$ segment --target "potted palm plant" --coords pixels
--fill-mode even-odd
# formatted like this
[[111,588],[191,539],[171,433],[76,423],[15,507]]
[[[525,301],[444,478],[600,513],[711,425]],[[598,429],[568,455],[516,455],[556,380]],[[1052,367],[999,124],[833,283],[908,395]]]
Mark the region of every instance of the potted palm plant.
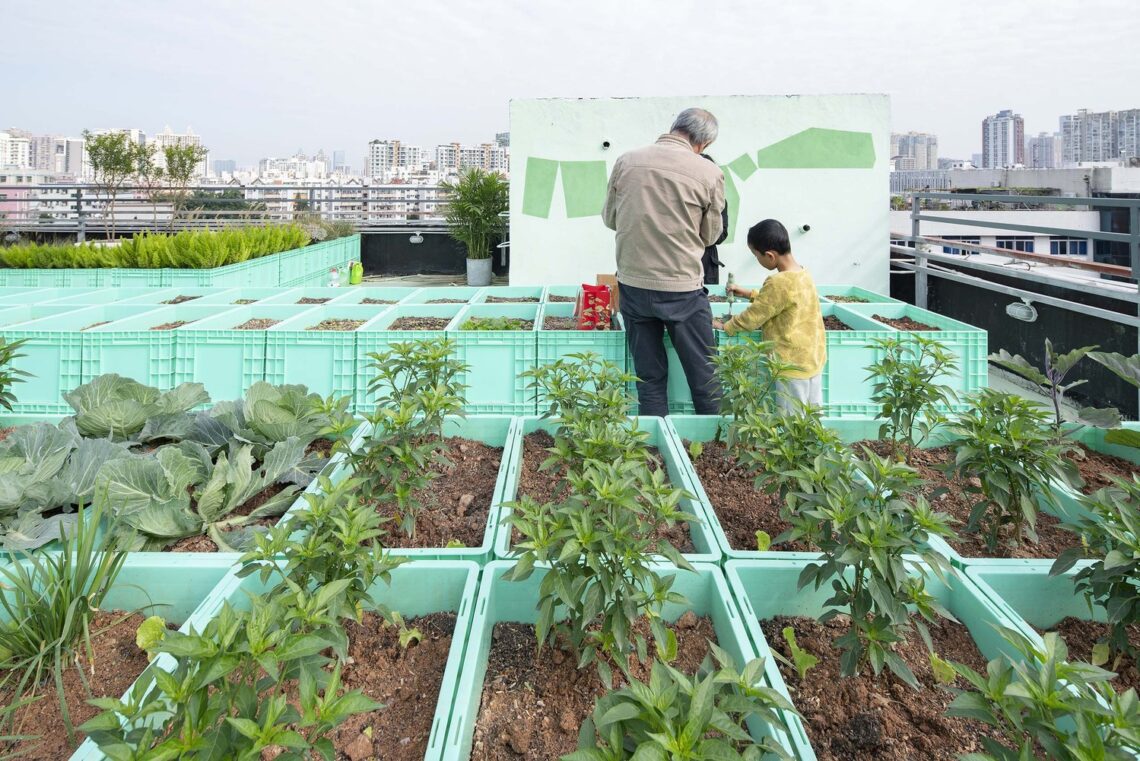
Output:
[[467,281],[469,286],[485,286],[490,284],[492,271],[492,241],[501,228],[500,214],[508,209],[509,201],[508,182],[500,175],[475,168],[462,172],[456,182],[442,184],[450,197],[443,211],[451,237],[465,245],[467,252]]

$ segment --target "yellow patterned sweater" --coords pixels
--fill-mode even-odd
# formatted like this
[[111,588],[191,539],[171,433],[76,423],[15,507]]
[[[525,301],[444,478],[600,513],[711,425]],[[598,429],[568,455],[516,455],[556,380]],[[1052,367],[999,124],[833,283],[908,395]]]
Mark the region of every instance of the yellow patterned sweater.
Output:
[[821,373],[826,363],[826,341],[819,300],[813,280],[807,270],[775,273],[767,278],[760,289],[752,292],[749,308],[725,323],[725,330],[730,336],[738,332],[762,329],[764,340],[776,342],[776,354],[783,361],[800,368],[787,374],[789,378],[800,379],[812,378]]

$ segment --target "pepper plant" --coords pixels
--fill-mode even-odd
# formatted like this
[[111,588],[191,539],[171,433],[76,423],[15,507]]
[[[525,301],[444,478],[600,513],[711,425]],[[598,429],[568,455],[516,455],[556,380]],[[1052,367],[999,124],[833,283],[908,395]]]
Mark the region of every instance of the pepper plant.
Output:
[[790,412],[765,412],[751,409],[735,420],[732,429],[738,442],[748,442],[750,446],[738,448],[735,454],[737,464],[753,475],[757,490],[776,492],[784,499],[793,489],[808,490],[815,479],[814,464],[818,457],[830,455],[837,456],[844,446],[838,434],[824,425],[822,409],[811,406],[799,405]]
[[932,645],[925,622],[950,615],[924,586],[928,573],[944,581],[951,568],[948,560],[928,546],[928,537],[950,535],[948,516],[933,511],[922,497],[895,492],[886,485],[910,481],[905,464],[893,463],[867,450],[859,460],[846,455],[819,458],[817,467],[821,472],[816,492],[796,495],[802,502],[790,528],[777,541],[790,541],[806,535],[821,549],[821,558],[802,569],[798,584],[801,589],[811,584],[817,589],[829,580],[834,591],[820,620],[824,623],[843,613],[850,615],[851,628],[834,642],[841,650],[841,674],[851,676],[868,664],[877,676],[885,666],[901,679],[917,687],[916,678],[892,647],[916,629],[930,650]]
[[1109,637],[1094,647],[1093,662],[1097,665],[1107,664],[1114,655],[1118,666],[1121,656],[1140,657],[1140,649],[1131,644],[1127,628],[1140,622],[1140,514],[1136,511],[1140,500],[1140,477],[1134,475],[1131,480],[1113,479],[1113,485],[1078,498],[1083,511],[1069,522],[1069,527],[1081,536],[1081,545],[1062,552],[1049,572],[1053,575],[1063,574],[1075,565],[1078,560],[1089,558],[1092,562],[1079,568],[1074,578],[1077,591],[1104,610],[1109,626]]
[[965,756],[963,761],[1021,761],[1044,758],[1060,761],[1099,761],[1135,759],[1135,748],[1140,746],[1140,703],[1133,688],[1120,695],[1107,684],[1114,674],[1086,663],[1068,661],[1067,647],[1057,633],[1045,633],[1041,650],[1017,631],[1000,629],[1001,634],[1012,646],[1018,657],[1005,654],[989,662],[984,676],[962,664],[953,664],[953,669],[970,683],[972,690],[959,692],[947,711],[948,715],[978,720],[1000,730],[1003,743],[984,735],[978,736],[986,751]]
[[14,367],[15,360],[26,356],[17,352],[26,340],[6,341],[0,336],[0,407],[10,411],[16,398],[11,388],[14,383],[23,382],[25,378],[31,377],[30,373]]
[[966,530],[972,532],[982,532],[989,552],[997,550],[1003,528],[1012,527],[1011,541],[1018,542],[1023,532],[1032,542],[1037,540],[1035,529],[1038,498],[1056,508],[1057,504],[1052,487],[1053,482],[1076,483],[1079,479],[1075,464],[1065,456],[1071,445],[1056,440],[1048,418],[1032,403],[1020,397],[983,388],[971,396],[969,409],[957,416],[948,429],[958,440],[952,469],[978,499],[972,507]]
[[950,387],[936,381],[958,368],[956,357],[936,340],[915,334],[871,340],[871,344],[882,353],[882,359],[866,368],[871,374],[867,380],[873,381],[871,400],[880,407],[877,417],[885,421],[879,429],[879,437],[891,441],[894,454],[909,463],[914,449],[929,437],[932,431],[945,422],[944,409],[956,400],[956,394]]
[[774,733],[783,727],[778,711],[796,712],[788,700],[773,689],[762,685],[763,659],[753,659],[739,672],[730,655],[710,642],[710,652],[693,678],[668,665],[655,660],[647,683],[632,678],[628,687],[604,695],[596,701],[593,714],[583,722],[579,735],[579,750],[562,757],[562,761],[623,761],[635,759],[669,759],[673,761],[711,761],[715,759],[755,761],[765,758],[793,759],[790,753],[770,736],[756,741],[744,725],[751,718]]
[[[775,343],[744,338],[739,342],[722,346],[712,360],[715,378],[722,388],[721,415],[727,418],[728,445],[734,449],[750,446],[746,433],[738,428],[739,422],[776,409],[780,383],[795,366],[780,360],[774,351]],[[717,440],[722,436],[718,429]]]

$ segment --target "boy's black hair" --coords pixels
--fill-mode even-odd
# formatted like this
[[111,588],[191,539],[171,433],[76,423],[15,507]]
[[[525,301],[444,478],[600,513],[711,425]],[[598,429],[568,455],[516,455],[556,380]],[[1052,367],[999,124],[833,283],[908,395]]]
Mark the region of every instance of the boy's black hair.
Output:
[[750,228],[747,235],[747,243],[750,248],[760,252],[772,250],[780,254],[789,254],[791,250],[789,235],[783,224],[774,219],[765,219]]

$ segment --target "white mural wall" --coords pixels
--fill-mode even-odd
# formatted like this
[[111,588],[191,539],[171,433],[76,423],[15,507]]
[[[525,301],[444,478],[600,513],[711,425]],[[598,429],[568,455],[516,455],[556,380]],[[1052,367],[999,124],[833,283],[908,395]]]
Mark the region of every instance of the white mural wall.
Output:
[[731,219],[729,239],[719,249],[727,270],[742,283],[760,283],[766,274],[747,251],[745,238],[748,227],[765,218],[779,218],[791,231],[793,251],[820,284],[852,284],[882,292],[888,291],[889,175],[889,98],[884,95],[823,95],[819,96],[747,96],[668,98],[514,100],[511,104],[511,276],[511,285],[569,284],[594,281],[595,275],[615,271],[613,232],[603,226],[600,215],[608,174],[620,153],[652,142],[668,129],[677,113],[689,106],[705,107],[719,118],[720,136],[707,152],[724,168]]

